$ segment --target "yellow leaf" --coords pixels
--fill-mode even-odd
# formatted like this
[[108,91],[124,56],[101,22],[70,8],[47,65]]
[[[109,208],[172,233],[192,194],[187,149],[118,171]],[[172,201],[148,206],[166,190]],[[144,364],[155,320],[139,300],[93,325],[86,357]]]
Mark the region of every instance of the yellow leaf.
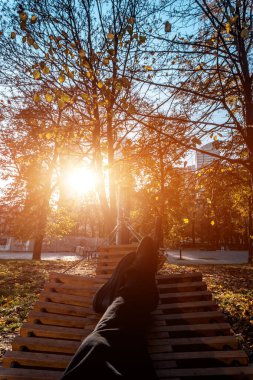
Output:
[[110,64],[109,63],[109,59],[108,58],[104,58],[103,60],[103,64],[106,65]]
[[35,103],[38,103],[40,100],[40,95],[37,93],[35,93],[33,98]]
[[51,140],[52,134],[48,132],[49,133],[46,133],[45,137],[47,137],[45,138],[49,140],[50,138]]
[[184,224],[188,224],[189,223],[189,219],[188,218],[184,218],[183,220]]
[[144,66],[144,68],[146,71],[150,71],[154,69],[150,66]]
[[99,87],[97,88],[102,88],[103,86],[103,84],[100,80],[97,85]]
[[46,75],[47,73],[48,75],[50,71],[49,67],[45,66],[42,71],[44,75],[45,74]]
[[43,134],[41,133],[38,135],[40,139],[43,138]]
[[58,79],[60,83],[63,83],[65,80],[65,75],[61,74]]
[[16,32],[11,32],[11,39],[15,39],[16,37]]
[[86,72],[86,76],[87,78],[91,78],[91,76],[92,76],[90,72]]
[[31,18],[31,23],[34,24],[36,23],[37,17],[34,15],[32,15]]
[[229,22],[228,21],[225,25],[225,27],[226,33],[230,33],[231,29],[231,26]]
[[108,33],[107,36],[108,39],[113,39],[114,38],[114,34],[112,33]]
[[34,80],[35,78],[37,80],[41,78],[41,75],[39,70],[34,70],[33,73]]
[[209,223],[213,226],[215,225],[215,221],[213,220]]
[[49,93],[46,93],[45,96],[46,101],[49,103],[53,100],[53,95]]
[[69,95],[64,93],[61,95],[61,100],[64,102],[70,102],[71,99]]
[[88,94],[84,93],[80,95],[82,96],[81,97],[85,100],[87,100],[89,98]]
[[60,99],[59,98],[58,103],[59,108],[63,108],[64,106],[64,102]]

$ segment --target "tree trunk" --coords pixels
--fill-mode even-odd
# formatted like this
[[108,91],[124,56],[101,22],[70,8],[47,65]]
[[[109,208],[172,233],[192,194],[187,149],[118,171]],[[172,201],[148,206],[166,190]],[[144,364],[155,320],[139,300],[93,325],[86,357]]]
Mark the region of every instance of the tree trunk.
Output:
[[[164,247],[164,235],[165,215],[165,169],[164,158],[164,154],[162,146],[160,134],[158,135],[159,147],[159,156],[160,176],[160,215],[159,222],[160,226],[159,241],[160,247]],[[158,220],[157,218],[157,222],[158,224]]]
[[37,236],[34,241],[33,251],[32,260],[41,260],[42,246],[44,237],[45,236],[41,234]]
[[49,204],[51,192],[49,187],[45,193],[44,199],[39,211],[38,212],[38,218],[37,233],[35,234],[35,238],[33,250],[33,254],[32,259],[35,260],[41,260],[42,247],[43,241],[45,234],[47,222],[49,208]]
[[252,212],[252,185],[251,188],[251,193],[248,199],[248,263],[252,263],[253,261],[253,252],[252,241],[253,235]]
[[195,236],[195,209],[194,212],[192,220],[192,244],[194,248],[195,246],[195,242],[196,244],[195,239],[196,241]]
[[112,231],[115,225],[115,222],[112,217],[110,211],[106,195],[105,184],[102,167],[101,143],[101,129],[98,109],[99,108],[95,107],[94,112],[94,116],[96,121],[93,132],[93,159],[97,173],[98,173],[99,181],[97,185],[97,190],[98,194],[104,221],[104,225],[105,233],[108,236]]
[[[112,114],[113,110],[111,105],[107,110],[107,141],[108,153],[107,158],[108,156],[109,178],[109,191],[110,207],[110,211],[113,225],[116,226],[117,212],[116,189],[115,182],[115,170],[114,149],[113,127],[113,118]],[[111,102],[113,103],[114,96],[112,96]]]

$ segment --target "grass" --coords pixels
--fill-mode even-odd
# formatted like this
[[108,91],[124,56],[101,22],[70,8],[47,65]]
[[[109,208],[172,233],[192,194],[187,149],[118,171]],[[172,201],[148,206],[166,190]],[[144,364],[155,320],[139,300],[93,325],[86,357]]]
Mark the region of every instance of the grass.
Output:
[[10,343],[18,333],[21,325],[39,295],[48,276],[51,271],[62,271],[70,265],[69,262],[58,261],[56,262],[46,261],[36,262],[25,260],[0,260],[0,306],[1,310],[0,323],[0,362],[2,356],[7,348],[10,348]]
[[[73,264],[69,262],[59,261],[46,261],[36,262],[25,260],[0,260],[0,305],[1,309],[0,326],[0,361],[6,350],[10,349],[13,338],[18,334],[20,327],[28,314],[43,288],[44,283],[48,278],[50,272],[63,272]],[[252,359],[253,353],[253,265],[199,265],[188,267],[177,266],[165,263],[160,272],[169,273],[180,273],[196,271],[202,272],[204,281],[206,281],[208,288],[213,294],[223,312],[230,323],[235,333],[241,341],[243,347]],[[80,265],[70,271],[70,273],[77,274],[89,274],[94,272],[94,263],[83,261]]]

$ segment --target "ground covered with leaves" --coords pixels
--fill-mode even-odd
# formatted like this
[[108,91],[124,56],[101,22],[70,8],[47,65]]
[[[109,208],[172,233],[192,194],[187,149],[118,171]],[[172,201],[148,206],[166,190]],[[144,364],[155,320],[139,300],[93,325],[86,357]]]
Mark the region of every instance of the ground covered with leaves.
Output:
[[[62,261],[46,261],[36,262],[25,260],[0,260],[0,306],[1,310],[0,323],[0,361],[6,350],[11,348],[11,343],[15,336],[19,333],[19,329],[40,293],[43,288],[44,283],[48,278],[50,272],[67,272],[71,274],[89,275],[94,274],[95,266],[95,260],[73,263]],[[208,288],[213,294],[223,312],[230,323],[234,332],[237,336],[249,356],[251,361],[253,361],[253,265],[212,265],[180,266],[164,263],[160,271],[163,273],[182,273],[195,271],[202,272],[204,281],[206,281]]]

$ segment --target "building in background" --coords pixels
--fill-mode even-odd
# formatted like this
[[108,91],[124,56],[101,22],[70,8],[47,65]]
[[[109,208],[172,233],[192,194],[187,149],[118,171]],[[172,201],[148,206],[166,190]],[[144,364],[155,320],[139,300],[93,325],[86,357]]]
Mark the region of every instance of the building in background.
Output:
[[[195,160],[195,164],[196,170],[198,170],[205,166],[210,165],[213,161],[217,159],[217,158],[212,156],[208,154],[205,154],[200,152],[196,152]],[[214,146],[215,142],[211,142],[202,146],[201,145],[201,149],[207,152],[215,153],[216,154],[220,154],[220,153]]]

